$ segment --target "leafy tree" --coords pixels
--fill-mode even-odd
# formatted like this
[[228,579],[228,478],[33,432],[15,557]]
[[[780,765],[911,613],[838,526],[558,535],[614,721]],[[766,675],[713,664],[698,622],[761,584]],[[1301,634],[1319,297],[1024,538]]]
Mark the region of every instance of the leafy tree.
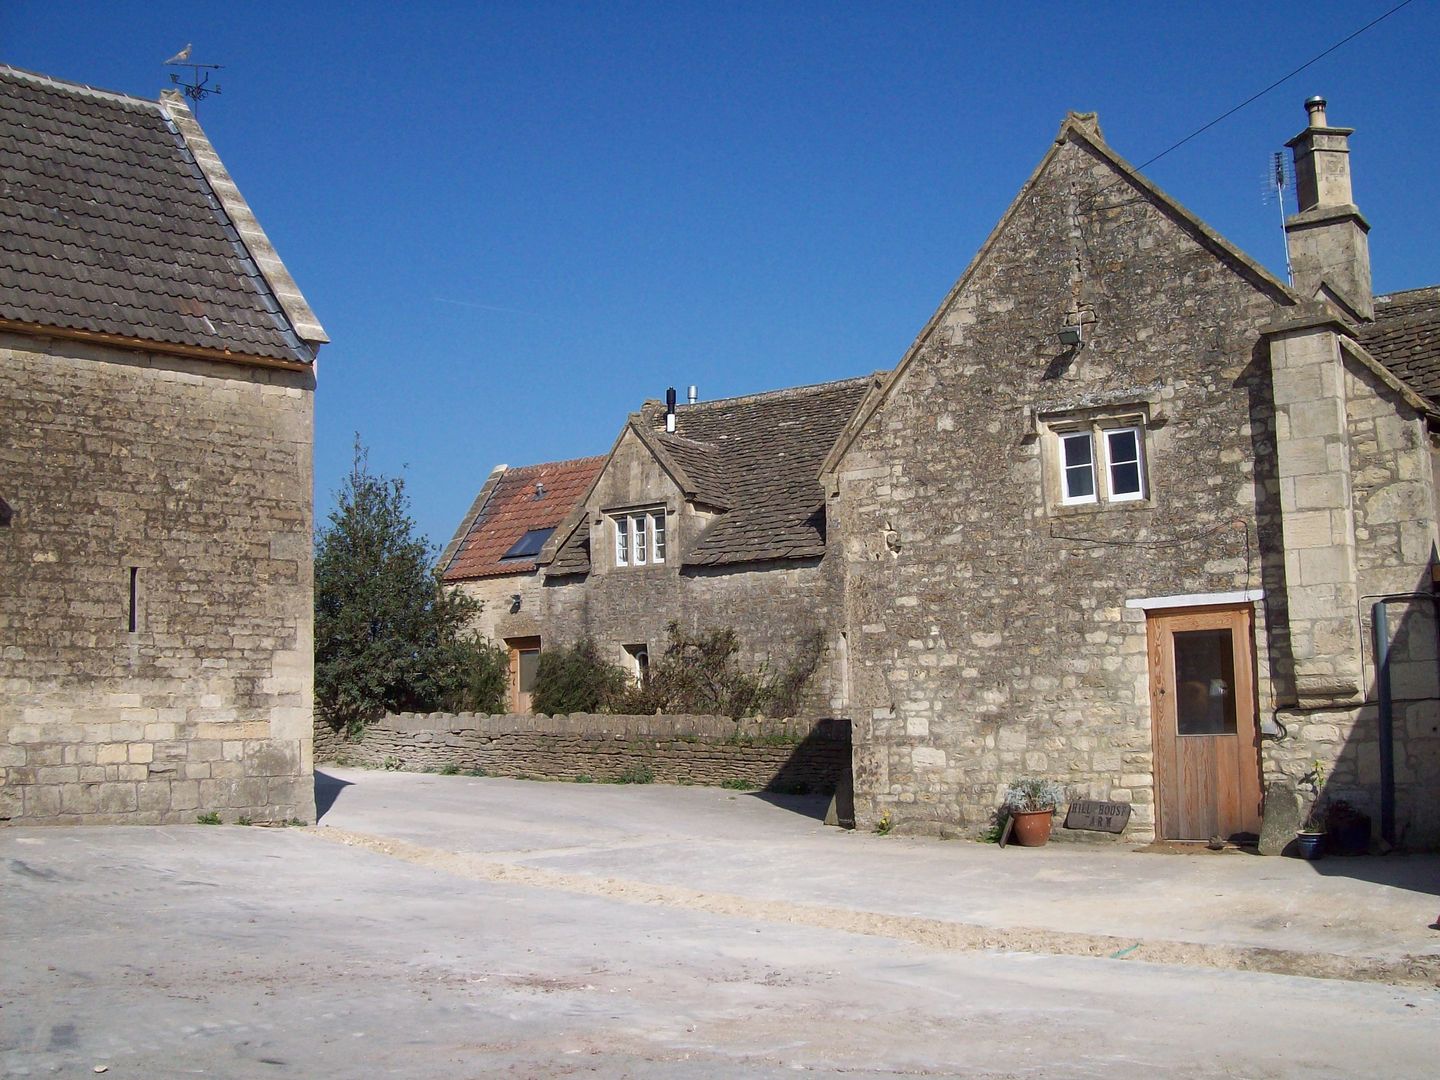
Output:
[[476,643],[463,640],[461,632],[477,605],[456,590],[442,591],[432,569],[434,551],[416,533],[402,479],[374,475],[369,471],[366,452],[357,435],[353,464],[327,525],[318,535],[315,560],[315,662],[317,710],[333,726],[355,733],[387,711],[430,711],[455,698],[485,660]]
[[572,645],[542,651],[537,664],[531,702],[534,713],[553,715],[570,713],[599,711],[622,693],[629,679],[620,667],[602,659],[594,641],[586,638]]

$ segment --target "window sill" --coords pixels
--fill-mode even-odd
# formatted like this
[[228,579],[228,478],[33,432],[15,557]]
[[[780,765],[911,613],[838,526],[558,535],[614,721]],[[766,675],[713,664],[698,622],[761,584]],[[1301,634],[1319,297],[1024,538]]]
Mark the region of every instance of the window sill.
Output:
[[1150,511],[1156,509],[1154,500],[1147,499],[1068,504],[1055,504],[1050,507],[1050,516],[1058,518],[1081,517],[1112,513],[1128,513],[1138,511]]

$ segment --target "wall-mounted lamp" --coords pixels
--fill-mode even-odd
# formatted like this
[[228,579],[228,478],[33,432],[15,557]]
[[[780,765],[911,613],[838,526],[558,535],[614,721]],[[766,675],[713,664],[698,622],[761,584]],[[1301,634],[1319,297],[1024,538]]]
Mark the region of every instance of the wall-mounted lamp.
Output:
[[1082,328],[1079,324],[1063,326],[1058,333],[1058,340],[1063,346],[1077,347],[1083,344]]
[[510,598],[511,604],[511,609],[512,613],[520,610],[522,603],[522,594],[511,594]]

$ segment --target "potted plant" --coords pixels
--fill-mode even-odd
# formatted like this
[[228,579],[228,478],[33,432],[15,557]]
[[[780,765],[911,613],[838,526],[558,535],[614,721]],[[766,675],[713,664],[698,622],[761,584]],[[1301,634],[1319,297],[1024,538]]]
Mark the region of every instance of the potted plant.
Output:
[[1324,813],[1317,802],[1297,832],[1296,839],[1298,851],[1301,858],[1311,862],[1323,857],[1325,850],[1326,825]]
[[1321,798],[1327,772],[1322,762],[1316,758],[1310,771],[1301,779],[1300,784],[1310,788],[1313,796],[1309,810],[1296,835],[1297,851],[1300,857],[1308,861],[1314,861],[1323,857],[1326,828],[1324,810]]
[[1066,796],[1065,789],[1056,781],[1030,777],[1023,777],[1012,782],[1005,792],[1003,805],[1013,823],[1012,840],[1020,846],[1042,846],[1048,841],[1053,823],[1053,815]]

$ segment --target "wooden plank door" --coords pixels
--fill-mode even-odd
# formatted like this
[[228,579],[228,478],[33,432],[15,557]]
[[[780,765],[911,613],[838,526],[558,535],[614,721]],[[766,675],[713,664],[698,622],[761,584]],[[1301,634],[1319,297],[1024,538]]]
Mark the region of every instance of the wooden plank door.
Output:
[[511,711],[516,714],[528,714],[531,710],[531,701],[535,676],[541,648],[541,639],[537,637],[506,638],[510,656],[510,673]]
[[1156,792],[1159,834],[1163,839],[1200,840],[1258,835],[1261,819],[1261,796],[1257,720],[1252,658],[1251,609],[1247,606],[1151,613],[1148,624]]

